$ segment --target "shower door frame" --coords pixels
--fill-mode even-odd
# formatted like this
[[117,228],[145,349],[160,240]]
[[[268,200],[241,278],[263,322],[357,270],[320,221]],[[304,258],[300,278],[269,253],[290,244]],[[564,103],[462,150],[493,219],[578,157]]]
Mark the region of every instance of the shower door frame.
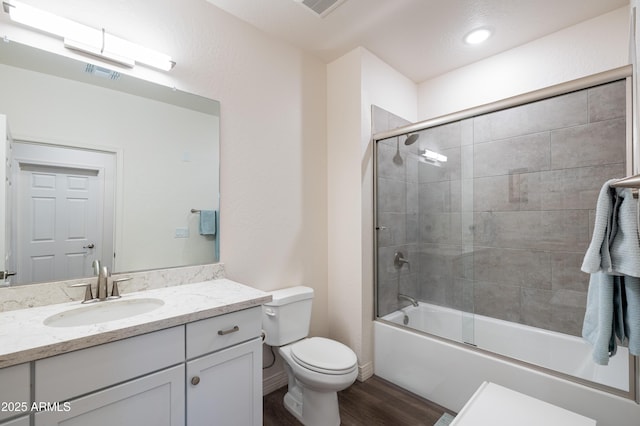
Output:
[[[403,135],[505,109],[519,106],[619,80],[626,80],[626,158],[631,160],[626,163],[626,175],[631,176],[640,173],[640,159],[639,138],[634,108],[633,71],[632,64],[620,67],[511,97],[494,102],[452,113],[389,130],[376,133],[372,135],[373,151],[373,227],[374,243],[373,252],[374,320],[380,320],[378,313],[378,213],[377,209],[378,193],[378,141],[380,141]],[[640,403],[640,357],[629,355],[629,392],[624,391],[579,378],[485,350],[465,343],[430,335],[435,338],[501,358],[578,383]]]

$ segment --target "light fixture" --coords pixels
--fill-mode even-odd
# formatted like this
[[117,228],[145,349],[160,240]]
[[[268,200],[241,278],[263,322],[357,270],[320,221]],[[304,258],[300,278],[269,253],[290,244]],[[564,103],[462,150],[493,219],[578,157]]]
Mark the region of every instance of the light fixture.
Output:
[[427,149],[426,149],[420,154],[428,160],[440,162],[447,162],[447,156],[438,153]]
[[11,20],[16,22],[62,38],[66,48],[86,53],[128,67],[133,67],[136,63],[140,63],[169,72],[175,65],[170,56],[160,53],[107,33],[104,29],[96,29],[56,15],[24,4],[18,1],[12,1],[11,3],[3,2],[4,11],[10,15]]
[[475,29],[467,34],[464,38],[466,44],[474,45],[479,44],[487,40],[492,34],[491,30],[485,27],[481,28]]

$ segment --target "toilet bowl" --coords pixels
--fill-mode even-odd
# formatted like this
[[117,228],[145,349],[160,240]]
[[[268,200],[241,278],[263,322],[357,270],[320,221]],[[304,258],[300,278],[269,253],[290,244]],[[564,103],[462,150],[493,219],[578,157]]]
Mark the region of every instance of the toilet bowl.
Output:
[[273,301],[263,305],[263,325],[266,335],[265,344],[279,347],[278,352],[283,359],[288,377],[288,391],[284,398],[284,403],[287,410],[306,426],[339,426],[340,420],[337,392],[348,388],[356,379],[358,371],[356,355],[350,348],[336,341],[320,337],[308,337],[313,290],[307,287],[293,287],[272,292]]

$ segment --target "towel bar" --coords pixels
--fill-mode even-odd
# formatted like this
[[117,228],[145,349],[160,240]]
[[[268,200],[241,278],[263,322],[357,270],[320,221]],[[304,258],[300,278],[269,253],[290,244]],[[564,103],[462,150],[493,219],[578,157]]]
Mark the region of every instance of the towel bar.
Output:
[[638,198],[638,192],[640,188],[640,174],[629,177],[623,178],[610,185],[613,187],[617,187],[632,188],[632,193],[634,198]]

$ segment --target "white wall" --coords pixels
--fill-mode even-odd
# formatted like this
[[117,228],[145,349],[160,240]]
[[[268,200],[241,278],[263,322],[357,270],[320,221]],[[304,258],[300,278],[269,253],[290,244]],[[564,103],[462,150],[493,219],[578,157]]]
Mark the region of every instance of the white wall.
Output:
[[[312,334],[328,335],[327,298],[327,194],[326,137],[326,65],[303,51],[270,37],[203,0],[129,0],[125,2],[107,2],[103,0],[26,0],[29,4],[58,13],[99,28],[103,26],[128,39],[171,54],[178,64],[167,76],[149,75],[181,89],[219,100],[221,105],[221,258],[229,278],[265,290],[303,284],[315,288]],[[135,71],[136,75],[152,74]]]
[[418,119],[424,120],[492,102],[618,67],[628,64],[629,16],[629,9],[624,7],[560,31],[481,61],[452,71],[419,84]]
[[329,248],[328,271],[330,336],[350,346],[358,356],[360,370],[359,379],[367,379],[373,372],[372,334],[373,302],[373,194],[371,124],[371,105],[375,104],[409,120],[416,121],[417,90],[416,85],[365,49],[357,48],[327,66],[328,113],[327,120],[329,216]]

